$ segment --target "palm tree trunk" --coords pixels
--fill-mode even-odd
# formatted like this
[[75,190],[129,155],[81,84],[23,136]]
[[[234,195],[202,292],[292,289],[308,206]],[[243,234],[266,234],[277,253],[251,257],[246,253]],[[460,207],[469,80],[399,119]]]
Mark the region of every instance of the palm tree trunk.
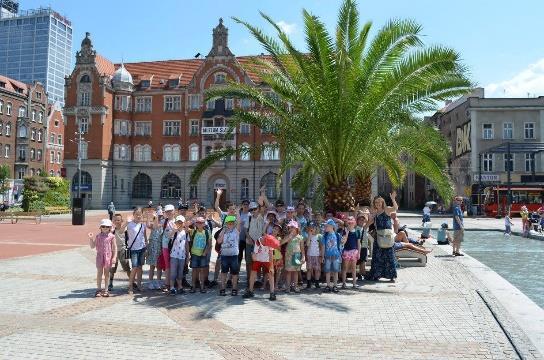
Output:
[[333,212],[350,211],[354,211],[355,204],[355,200],[352,193],[352,188],[348,184],[346,180],[337,185],[333,184],[327,185],[325,189],[325,194],[324,205],[326,210]]
[[370,175],[360,175],[355,177],[355,186],[354,191],[355,203],[361,206],[370,206],[371,202],[372,188],[372,180]]

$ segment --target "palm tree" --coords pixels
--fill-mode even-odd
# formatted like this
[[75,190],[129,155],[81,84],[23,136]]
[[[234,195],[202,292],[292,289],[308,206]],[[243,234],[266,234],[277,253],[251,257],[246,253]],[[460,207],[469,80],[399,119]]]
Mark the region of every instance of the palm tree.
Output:
[[[360,28],[358,10],[354,0],[345,0],[340,9],[335,33],[330,35],[319,18],[303,10],[307,50],[303,52],[296,49],[285,32],[268,15],[260,14],[277,32],[276,40],[248,23],[234,17],[236,22],[244,25],[268,52],[268,56],[254,58],[253,69],[278,97],[270,96],[249,84],[231,83],[224,87],[207,90],[207,98],[224,97],[248,98],[262,105],[261,110],[238,110],[232,118],[231,129],[241,123],[248,123],[261,128],[273,129],[281,155],[280,173],[291,167],[301,167],[291,184],[300,192],[318,178],[325,193],[325,207],[334,210],[350,210],[355,203],[347,182],[348,177],[359,174],[372,174],[378,166],[383,166],[394,184],[399,185],[408,169],[414,169],[430,179],[445,199],[453,192],[445,169],[449,148],[436,129],[422,123],[413,114],[435,110],[437,102],[469,92],[472,87],[458,53],[444,46],[424,46],[421,40],[421,26],[412,20],[391,20],[379,30],[373,40],[368,36],[372,25],[369,21]],[[223,157],[242,152],[258,153],[261,149],[237,148],[213,153],[201,161],[193,171],[192,180],[196,181],[207,167]],[[427,139],[437,140],[420,146]]]

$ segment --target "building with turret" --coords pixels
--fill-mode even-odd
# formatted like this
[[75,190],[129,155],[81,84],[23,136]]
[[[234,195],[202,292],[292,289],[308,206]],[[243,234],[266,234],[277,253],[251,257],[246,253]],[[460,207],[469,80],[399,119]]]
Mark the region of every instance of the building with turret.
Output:
[[[253,86],[274,95],[252,69],[252,56],[235,56],[228,46],[228,30],[221,19],[213,31],[211,50],[205,58],[115,64],[99,54],[87,33],[76,56],[76,64],[70,76],[65,79],[65,133],[72,138],[65,142],[65,164],[68,178],[72,181],[74,196],[79,189],[90,208],[103,208],[112,200],[120,209],[145,204],[150,200],[155,202],[197,201],[209,205],[213,203],[215,189],[224,189],[223,202],[257,198],[260,186],[265,186],[269,199],[282,198],[288,202],[291,196],[289,187],[276,188],[280,153],[273,145],[275,139],[267,131],[245,124],[238,127],[233,135],[227,136],[229,121],[235,109],[256,107],[249,100],[226,98],[204,101],[205,89],[223,86],[230,80]],[[244,154],[219,161],[206,171],[196,185],[189,185],[190,173],[198,161],[215,150],[244,145],[262,145],[264,150],[254,155]],[[77,171],[77,156],[81,157],[81,187]],[[77,131],[82,133],[82,142],[78,141]]]

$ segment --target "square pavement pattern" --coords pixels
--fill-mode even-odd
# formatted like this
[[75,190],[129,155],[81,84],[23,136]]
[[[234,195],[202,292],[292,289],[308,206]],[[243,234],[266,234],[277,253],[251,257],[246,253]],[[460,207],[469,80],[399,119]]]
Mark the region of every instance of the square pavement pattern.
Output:
[[[339,294],[325,294],[315,288],[296,295],[279,294],[277,302],[270,302],[264,292],[257,291],[256,299],[245,300],[240,297],[218,297],[216,289],[204,294],[167,296],[152,290],[130,296],[126,294],[127,276],[121,272],[117,273],[116,288],[110,298],[94,298],[95,271],[94,254],[87,246],[65,250],[20,258],[1,260],[0,287],[2,302],[0,309],[0,359],[132,359],[155,357],[210,359],[451,359],[516,359],[518,355],[493,316],[475,290],[483,288],[473,276],[452,258],[437,249],[430,255],[427,268],[400,268],[397,282],[365,283],[361,288],[344,290]],[[540,357],[529,344],[522,348],[524,358],[535,359]]]

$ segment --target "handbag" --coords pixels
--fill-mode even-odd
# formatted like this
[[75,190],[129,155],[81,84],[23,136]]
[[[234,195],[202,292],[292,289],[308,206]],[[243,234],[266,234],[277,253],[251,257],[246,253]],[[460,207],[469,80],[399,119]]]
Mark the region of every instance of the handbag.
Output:
[[141,225],[138,232],[135,237],[130,247],[128,247],[128,240],[129,236],[128,235],[128,231],[125,231],[125,248],[124,252],[125,256],[125,259],[130,259],[131,256],[130,255],[131,249],[139,235],[143,227],[143,224],[141,224]]
[[297,267],[295,266],[299,266],[303,263],[301,261],[302,257],[302,253],[294,253],[292,256],[292,266]]
[[393,247],[394,243],[394,233],[392,229],[379,229],[381,230],[377,230],[377,238],[378,246],[381,248],[385,249]]

